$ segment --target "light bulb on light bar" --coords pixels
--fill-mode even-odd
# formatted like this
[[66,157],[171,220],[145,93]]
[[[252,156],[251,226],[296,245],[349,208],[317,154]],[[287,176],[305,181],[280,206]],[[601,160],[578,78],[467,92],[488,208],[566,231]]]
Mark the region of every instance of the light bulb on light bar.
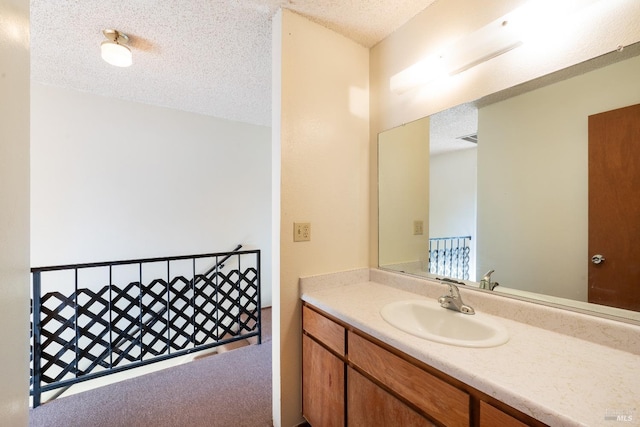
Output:
[[101,42],[101,57],[109,64],[120,67],[127,67],[132,65],[132,53],[130,49],[126,44],[128,42],[128,38],[126,35],[115,30],[106,29],[102,31],[108,40]]
[[442,57],[434,55],[418,62],[391,77],[390,82],[390,87],[391,91],[400,94],[419,86],[424,85],[440,77],[447,76]]
[[508,52],[522,44],[519,35],[514,26],[508,19],[500,18],[483,27],[452,46],[445,57],[446,67],[450,75],[454,75],[460,73],[484,62]]
[[545,41],[550,41],[558,35],[558,29],[562,29],[565,23],[584,9],[601,0],[532,0],[508,14],[505,17],[513,26],[514,31],[517,31],[520,39],[525,43]]

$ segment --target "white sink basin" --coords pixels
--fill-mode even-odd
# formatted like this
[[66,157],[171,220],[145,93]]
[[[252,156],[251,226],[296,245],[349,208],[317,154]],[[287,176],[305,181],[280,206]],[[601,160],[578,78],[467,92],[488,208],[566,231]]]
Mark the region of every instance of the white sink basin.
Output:
[[389,303],[381,309],[381,314],[385,321],[397,328],[412,335],[433,341],[457,346],[470,347],[493,347],[501,345],[507,342],[509,338],[506,328],[493,318],[481,313],[469,315],[443,308],[437,302],[428,300],[408,300]]

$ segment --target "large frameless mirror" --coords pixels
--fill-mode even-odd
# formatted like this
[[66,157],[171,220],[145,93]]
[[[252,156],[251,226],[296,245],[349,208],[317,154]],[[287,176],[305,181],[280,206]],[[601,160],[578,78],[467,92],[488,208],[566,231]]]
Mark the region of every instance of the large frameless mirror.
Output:
[[[414,274],[478,282],[489,270],[495,270],[491,280],[500,283],[493,292],[549,302],[640,322],[640,254],[635,243],[640,237],[640,110],[624,108],[640,104],[640,42],[619,52],[614,52],[491,96],[382,132],[379,136],[379,267]],[[599,113],[624,110],[630,115],[629,122],[613,122]],[[614,170],[633,173],[608,175],[596,166],[598,162],[611,165]],[[616,132],[623,147],[615,149],[611,138]],[[603,214],[595,212],[597,207],[614,206]],[[597,254],[605,260],[598,263]]]

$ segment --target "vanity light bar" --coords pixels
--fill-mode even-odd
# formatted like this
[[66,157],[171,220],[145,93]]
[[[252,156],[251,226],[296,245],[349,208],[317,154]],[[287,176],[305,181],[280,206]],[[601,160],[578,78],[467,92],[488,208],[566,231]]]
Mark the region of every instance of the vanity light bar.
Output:
[[488,60],[503,54],[521,45],[522,41],[516,37],[517,33],[505,18],[500,18],[475,32],[461,39],[442,54],[429,56],[391,77],[390,82],[391,91],[400,94],[428,83],[440,77],[457,74]]
[[460,41],[453,46],[444,57],[448,74],[453,75],[460,73],[498,56],[508,52],[522,45],[521,41],[518,34],[514,29],[514,25],[504,18],[500,18],[473,33],[469,36]]
[[532,0],[521,7],[488,24],[472,33],[463,37],[447,49],[436,55],[431,56],[413,65],[391,77],[390,82],[391,91],[400,94],[428,83],[441,76],[458,74],[519,47],[525,42],[540,36],[540,32],[551,26],[560,25],[570,16],[576,14],[579,10],[601,0]]

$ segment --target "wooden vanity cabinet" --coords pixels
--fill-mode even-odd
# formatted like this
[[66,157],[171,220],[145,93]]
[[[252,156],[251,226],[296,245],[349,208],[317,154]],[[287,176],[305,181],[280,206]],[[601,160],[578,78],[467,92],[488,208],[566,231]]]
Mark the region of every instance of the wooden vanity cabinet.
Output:
[[533,418],[403,353],[304,303],[303,314],[303,415],[312,427],[342,426],[355,427],[402,427],[460,426],[501,427],[546,426]]

